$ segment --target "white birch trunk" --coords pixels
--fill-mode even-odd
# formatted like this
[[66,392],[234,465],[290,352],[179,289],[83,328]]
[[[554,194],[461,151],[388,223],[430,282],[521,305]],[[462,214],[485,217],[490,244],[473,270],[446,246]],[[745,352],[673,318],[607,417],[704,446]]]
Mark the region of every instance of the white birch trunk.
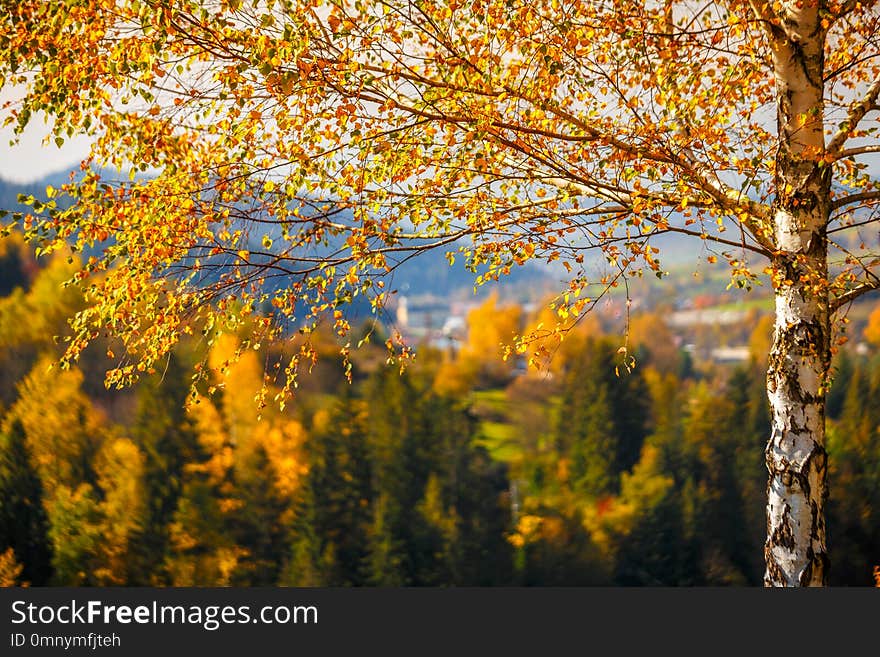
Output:
[[771,28],[778,103],[777,122],[779,143],[776,156],[774,232],[777,251],[773,261],[776,314],[773,344],[768,364],[767,389],[771,410],[772,430],[765,454],[769,472],[768,493],[765,586],[821,586],[827,582],[828,561],[825,532],[824,509],[827,496],[825,436],[825,393],[830,357],[830,325],[827,286],[827,224],[830,208],[830,169],[819,166],[824,153],[823,112],[824,37],[815,2],[783,3],[786,19]]
[[[768,494],[765,586],[820,586],[826,583],[828,564],[825,534],[824,508],[827,495],[825,436],[825,383],[828,371],[829,321],[827,302],[798,285],[777,287],[774,339],[769,361],[767,382],[772,422],[772,433],[766,449],[766,460],[769,473]],[[797,275],[797,268],[784,263],[777,264]]]

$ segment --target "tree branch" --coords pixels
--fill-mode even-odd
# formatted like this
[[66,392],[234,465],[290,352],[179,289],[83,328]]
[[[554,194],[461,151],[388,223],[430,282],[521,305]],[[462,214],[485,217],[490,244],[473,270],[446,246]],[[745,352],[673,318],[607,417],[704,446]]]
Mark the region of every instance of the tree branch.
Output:
[[[860,5],[864,9],[871,9],[876,4],[876,0],[847,0],[839,6],[839,10],[834,15],[835,22],[840,19],[851,13]],[[826,1],[824,4],[828,4]]]
[[833,313],[841,307],[853,301],[868,292],[880,289],[880,280],[875,276],[871,275],[872,277],[867,279],[861,284],[854,288],[852,288],[843,294],[833,299],[830,303],[830,308]]
[[832,201],[831,208],[832,211],[836,210],[847,205],[880,199],[880,191],[873,191],[871,192],[863,192],[850,195],[836,199]]
[[840,126],[838,131],[827,145],[826,152],[836,159],[839,155],[844,144],[848,140],[859,123],[867,113],[877,108],[878,95],[880,97],[880,78],[878,78],[868,89],[864,97],[859,101],[851,106],[849,113],[847,117]]
[[[880,153],[880,144],[873,145],[869,145],[840,150],[834,158],[834,160],[844,159],[842,158],[852,157],[863,154]],[[880,106],[874,106],[872,109],[880,110]]]
[[755,17],[764,25],[768,36],[772,39],[778,36],[773,29],[780,30],[779,19],[773,12],[771,3],[763,2],[756,0],[749,0],[749,4]]

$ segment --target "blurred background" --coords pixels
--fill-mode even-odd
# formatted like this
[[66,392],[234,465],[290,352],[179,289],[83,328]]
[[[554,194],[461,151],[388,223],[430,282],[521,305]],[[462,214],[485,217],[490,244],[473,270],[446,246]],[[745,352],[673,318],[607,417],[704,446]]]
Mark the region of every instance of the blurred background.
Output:
[[[0,241],[0,585],[458,586],[531,585],[760,585],[762,580],[766,473],[762,452],[770,428],[763,382],[772,326],[772,299],[766,287],[728,290],[729,274],[708,255],[672,239],[661,246],[665,278],[628,281],[629,306],[622,289],[608,295],[558,343],[548,339],[540,369],[518,356],[500,357],[514,335],[556,324],[548,305],[565,281],[564,273],[535,266],[518,268],[502,284],[473,289],[473,273],[448,265],[443,253],[429,254],[395,274],[393,303],[380,318],[353,307],[354,340],[369,338],[352,356],[351,383],[347,382],[338,340],[330,327],[311,335],[319,360],[285,410],[257,400],[270,363],[299,346],[296,342],[241,350],[243,334],[227,334],[212,347],[208,363],[218,371],[186,409],[193,368],[203,351],[200,336],[183,340],[163,368],[124,391],[106,390],[103,376],[116,345],[100,338],[70,370],[51,367],[62,351],[67,319],[83,305],[78,290],[62,285],[77,268],[76,256],[61,253],[40,260],[16,233]],[[875,294],[850,307],[838,344],[828,406],[830,583],[834,585],[873,585],[880,558],[880,300]],[[0,208],[15,210],[19,194],[42,194],[47,184],[61,185],[66,175],[29,183],[0,181]],[[403,374],[386,364],[385,340],[397,330],[418,350]]]

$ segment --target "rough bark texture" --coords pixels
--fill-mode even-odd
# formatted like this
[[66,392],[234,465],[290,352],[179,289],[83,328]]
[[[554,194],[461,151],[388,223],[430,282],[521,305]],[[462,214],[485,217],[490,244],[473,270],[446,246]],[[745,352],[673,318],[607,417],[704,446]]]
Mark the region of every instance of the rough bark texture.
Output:
[[[827,456],[824,445],[825,401],[824,386],[828,370],[829,320],[827,304],[800,285],[789,285],[777,289],[774,343],[770,356],[767,379],[772,421],[772,433],[766,451],[767,466],[769,470],[765,584],[769,586],[820,586],[826,583],[828,567],[825,534],[824,508],[827,495],[826,476]],[[776,265],[788,269],[796,281],[800,268],[789,261]]]
[[776,166],[777,199],[774,215],[774,234],[777,253],[773,261],[776,313],[773,345],[769,360],[767,384],[773,431],[765,451],[769,471],[765,586],[821,586],[827,582],[828,563],[825,534],[824,508],[827,495],[825,438],[825,393],[830,356],[830,324],[827,285],[827,247],[826,228],[830,210],[830,170],[819,165],[824,154],[823,113],[823,33],[816,9],[803,3],[787,8],[787,19],[771,29],[777,82],[779,143]]

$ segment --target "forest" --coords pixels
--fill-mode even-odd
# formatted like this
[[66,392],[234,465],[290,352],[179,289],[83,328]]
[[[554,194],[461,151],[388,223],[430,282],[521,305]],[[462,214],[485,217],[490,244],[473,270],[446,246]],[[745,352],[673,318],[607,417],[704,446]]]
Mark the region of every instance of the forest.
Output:
[[[218,335],[208,354],[212,377],[190,390],[202,335],[186,336],[158,369],[133,387],[118,391],[104,387],[105,359],[117,348],[112,339],[99,337],[68,370],[57,366],[69,317],[84,304],[77,287],[61,285],[77,270],[76,257],[61,253],[35,260],[31,247],[15,234],[0,243],[0,579],[3,585],[437,586],[566,585],[678,586],[761,585],[767,477],[763,454],[770,423],[764,384],[772,317],[752,316],[749,360],[735,365],[703,365],[675,344],[661,312],[634,314],[630,332],[635,368],[621,362],[620,337],[597,317],[577,325],[539,370],[498,356],[501,343],[542,316],[491,295],[467,315],[467,336],[456,348],[421,345],[406,369],[386,365],[385,325],[366,322],[354,331],[368,342],[345,363],[332,327],[319,327],[307,340],[319,359],[285,409],[260,400],[264,382],[272,391],[271,351],[300,348],[296,341],[265,346],[247,342],[247,325]],[[880,307],[877,303],[860,333],[867,350],[842,345],[835,356],[828,408],[830,584],[872,585],[880,556]]]

